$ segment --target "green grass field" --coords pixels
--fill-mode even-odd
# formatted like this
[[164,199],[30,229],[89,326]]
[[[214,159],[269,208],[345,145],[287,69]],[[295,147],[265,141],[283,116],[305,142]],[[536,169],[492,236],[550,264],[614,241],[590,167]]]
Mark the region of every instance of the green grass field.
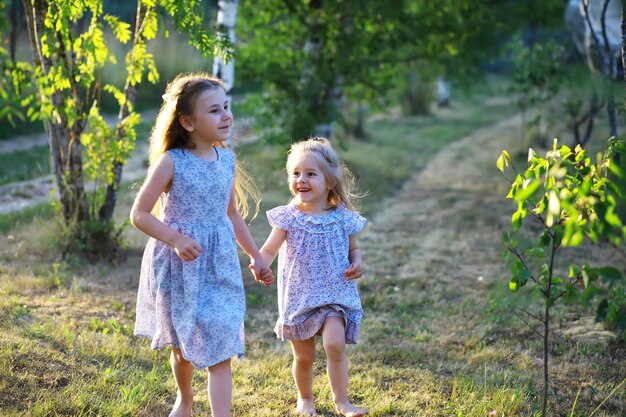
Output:
[[[60,261],[56,252],[54,220],[25,218],[0,240],[0,411],[3,416],[166,416],[175,398],[175,387],[168,361],[169,350],[151,351],[147,340],[132,336],[136,288],[145,236],[129,228],[125,233],[128,246],[115,264]],[[351,400],[368,408],[371,416],[520,416],[537,415],[540,389],[540,345],[509,312],[514,299],[508,292],[506,280],[488,283],[483,298],[459,297],[454,290],[428,280],[428,271],[415,271],[415,278],[402,280],[372,272],[360,284],[365,314],[362,330],[362,343],[349,349],[351,363],[349,393]],[[484,104],[498,89],[483,87],[481,91],[453,102],[453,108],[425,117],[376,116],[368,122],[369,142],[346,140],[340,154],[355,173],[363,190],[369,193],[362,203],[364,215],[372,219],[413,173],[421,169],[437,152],[469,133],[516,113],[512,104]],[[233,416],[291,416],[295,407],[295,388],[290,374],[291,356],[289,345],[278,341],[271,330],[276,317],[276,289],[261,287],[246,275],[247,306],[246,325],[247,339],[246,358],[233,361],[234,377]],[[579,386],[582,394],[571,416],[588,416],[624,378],[624,344],[620,343],[556,341],[553,354],[559,364],[579,364],[571,376],[557,372],[553,384],[553,415],[570,415]],[[250,226],[257,242],[262,243],[269,230],[263,211],[289,199],[278,150],[257,142],[240,148],[240,158],[264,192],[262,212]],[[335,417],[331,393],[324,373],[325,363],[323,351],[319,345],[314,384],[318,413]],[[196,396],[193,415],[209,415],[205,372],[194,373]],[[626,409],[623,385],[594,416],[617,416]],[[415,248],[406,246],[380,255],[381,262],[397,265]],[[126,189],[121,195],[116,213],[121,222],[127,216],[135,193]],[[440,332],[434,323],[449,323],[449,333]],[[376,251],[376,242],[364,239],[370,253]],[[596,385],[578,383],[590,376],[597,379]],[[570,310],[566,308],[555,313],[564,320]],[[383,271],[374,264],[372,271]],[[244,271],[248,261],[242,257]]]

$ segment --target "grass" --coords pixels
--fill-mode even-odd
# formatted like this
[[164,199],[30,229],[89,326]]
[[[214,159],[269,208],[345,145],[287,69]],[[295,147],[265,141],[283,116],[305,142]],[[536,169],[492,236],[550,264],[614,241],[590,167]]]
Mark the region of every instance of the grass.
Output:
[[53,207],[48,203],[43,203],[24,209],[8,213],[0,214],[0,232],[4,233],[18,229],[24,224],[31,224],[35,219],[44,221],[52,217],[54,213]]
[[29,150],[23,150],[0,154],[0,185],[32,179],[50,174],[50,167],[49,146],[39,146]]
[[[0,410],[4,416],[166,416],[175,398],[175,387],[168,362],[168,350],[151,351],[147,340],[132,336],[139,265],[146,237],[131,228],[125,234],[129,247],[116,264],[62,263],[51,247],[56,235],[51,221],[28,222],[26,218],[10,230],[12,238],[1,237],[2,261],[0,268]],[[371,257],[373,275],[359,284],[365,311],[361,344],[349,349],[351,363],[349,397],[368,408],[371,416],[486,416],[494,410],[499,417],[536,414],[540,388],[537,358],[540,347],[523,325],[514,319],[509,309],[519,298],[508,293],[505,280],[490,282],[480,297],[460,293],[434,277],[438,269],[415,270],[400,280],[393,271],[411,260],[411,254],[422,249],[419,238],[414,247],[409,239],[392,251],[380,252],[380,262]],[[454,103],[454,108],[425,117],[374,116],[367,124],[371,137],[366,143],[346,140],[340,154],[359,178],[360,186],[370,194],[363,200],[363,211],[371,220],[406,181],[445,146],[471,132],[513,114],[512,106],[485,106],[482,95],[464,97]],[[275,316],[276,290],[261,287],[245,275],[248,310],[246,317],[247,346],[245,359],[234,360],[234,416],[292,416],[296,393],[290,374],[291,354],[288,345],[277,340],[271,330]],[[556,411],[570,410],[581,381],[594,381],[583,387],[574,416],[588,415],[619,382],[625,350],[620,344],[584,343],[565,338],[555,345],[554,361],[573,373],[570,379],[554,379]],[[240,149],[240,157],[263,191],[263,209],[287,202],[288,194],[278,150],[255,142]],[[319,344],[313,384],[320,414],[335,417],[330,390],[324,372],[324,354]],[[195,415],[209,414],[205,372],[195,372],[193,384],[196,391]],[[617,392],[595,416],[618,416],[624,409],[623,390]],[[125,187],[120,194],[117,213],[120,220],[127,216],[134,194]],[[269,229],[262,213],[250,226],[257,243],[263,241]],[[365,237],[362,242],[372,254],[386,242]],[[567,321],[569,310],[563,308],[558,320]],[[450,197],[445,204],[454,205],[457,201]]]

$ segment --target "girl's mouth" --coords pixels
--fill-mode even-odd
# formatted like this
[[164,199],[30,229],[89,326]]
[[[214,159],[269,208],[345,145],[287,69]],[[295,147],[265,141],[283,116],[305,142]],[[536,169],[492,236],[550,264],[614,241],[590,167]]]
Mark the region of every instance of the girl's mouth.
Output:
[[306,188],[300,187],[296,189],[298,190],[297,191],[302,193],[303,192],[307,192],[311,190],[310,188]]

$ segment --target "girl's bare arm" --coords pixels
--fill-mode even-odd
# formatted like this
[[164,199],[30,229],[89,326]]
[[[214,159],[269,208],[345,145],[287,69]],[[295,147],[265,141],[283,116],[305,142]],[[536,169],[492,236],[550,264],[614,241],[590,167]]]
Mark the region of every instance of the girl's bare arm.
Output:
[[267,263],[271,265],[277,254],[286,237],[286,231],[276,227],[273,227],[271,232],[266,241],[260,250],[261,254]]
[[349,236],[349,248],[348,257],[350,264],[349,268],[345,271],[346,279],[349,280],[358,279],[362,277],[364,270],[362,258],[360,250],[357,245],[356,236],[351,235],[353,236]]
[[257,246],[241,214],[237,208],[234,189],[229,202],[228,211],[228,215],[233,225],[235,235],[237,242],[244,251],[252,260],[251,268],[256,280],[268,285],[273,281],[273,275],[268,264],[261,255]]

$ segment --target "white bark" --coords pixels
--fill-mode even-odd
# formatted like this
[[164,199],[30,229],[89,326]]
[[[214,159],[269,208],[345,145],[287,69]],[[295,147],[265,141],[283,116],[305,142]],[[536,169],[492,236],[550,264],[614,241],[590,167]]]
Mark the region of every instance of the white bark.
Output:
[[[221,0],[218,2],[219,8],[217,16],[217,23],[218,27],[226,28],[232,45],[235,45],[235,30],[237,15],[237,8],[238,4],[237,0]],[[223,58],[224,57],[218,56],[214,58],[213,69],[213,75],[218,77],[225,81],[227,88],[227,95],[230,100],[230,91],[234,84],[234,59],[230,59],[227,64]]]
[[[617,64],[621,58],[621,18],[622,10],[621,3],[617,0],[569,0],[565,15],[565,26],[571,32],[577,48],[586,59],[589,67],[592,71],[602,72],[606,77],[616,77],[618,73]],[[606,2],[607,7],[603,22],[602,12]],[[588,17],[584,8],[588,7]]]
[[436,82],[437,95],[439,107],[445,107],[449,105],[450,98],[451,92],[451,86],[449,82],[443,77],[439,77]]

